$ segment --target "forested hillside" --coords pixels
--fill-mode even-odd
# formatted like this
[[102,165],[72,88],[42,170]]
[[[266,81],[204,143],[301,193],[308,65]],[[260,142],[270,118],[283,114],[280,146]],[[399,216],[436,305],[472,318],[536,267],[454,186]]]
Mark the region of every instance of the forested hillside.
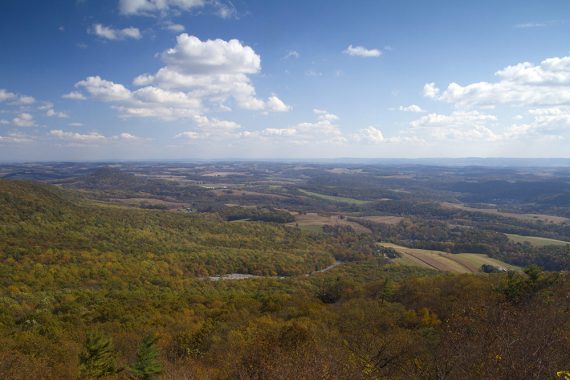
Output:
[[38,184],[22,182],[0,181],[0,225],[2,236],[0,248],[9,257],[36,262],[50,261],[55,257],[85,253],[92,259],[105,256],[119,256],[135,263],[151,258],[173,267],[172,270],[191,276],[237,272],[264,275],[286,275],[308,273],[322,268],[334,262],[335,247],[323,237],[305,234],[297,229],[259,223],[227,223],[215,215],[192,215],[176,212],[138,210],[103,204],[96,204],[79,199],[72,201],[70,192]]
[[[568,302],[570,282],[566,275],[529,268],[525,274],[455,275],[391,264],[376,250],[370,234],[358,234],[348,227],[326,227],[320,234],[304,233],[299,228],[264,222],[225,221],[220,215],[134,209],[85,199],[81,194],[37,183],[2,180],[0,188],[0,378],[13,379],[139,378],[190,379],[410,379],[553,378],[570,363],[570,316]],[[207,275],[235,273],[262,275],[253,279],[211,281]],[[334,262],[336,257],[344,262],[328,272],[315,272]],[[239,209],[234,215],[253,217],[258,214]]]

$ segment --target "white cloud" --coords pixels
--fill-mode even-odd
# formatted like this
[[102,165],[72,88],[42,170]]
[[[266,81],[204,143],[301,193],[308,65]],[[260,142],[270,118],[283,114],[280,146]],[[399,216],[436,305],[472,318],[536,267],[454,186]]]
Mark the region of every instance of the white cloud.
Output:
[[570,133],[570,106],[564,107],[550,107],[528,110],[528,114],[532,120],[530,122],[523,124],[515,124],[505,133],[506,137],[513,138],[520,138],[528,136],[554,137],[561,138]]
[[286,59],[292,58],[296,59],[300,58],[300,53],[294,50],[290,51],[289,50],[283,58]]
[[540,28],[545,27],[549,25],[549,23],[541,22],[529,22],[525,23],[516,24],[515,27],[516,28],[521,29],[536,28]]
[[15,94],[8,91],[4,89],[0,89],[0,102],[8,101],[13,99],[17,96]]
[[296,134],[297,134],[297,129],[293,128],[267,128],[262,131],[262,135],[267,136],[292,136]]
[[436,87],[435,83],[431,82],[433,83],[428,83],[424,85],[423,92],[424,96],[428,98],[432,98],[432,99],[437,97],[440,91],[439,88]]
[[339,118],[335,115],[324,110],[314,109],[313,111],[316,116],[316,121],[300,123],[294,126],[285,128],[267,128],[261,131],[259,135],[268,137],[269,136],[283,138],[287,138],[288,141],[295,144],[324,143],[342,144],[348,141],[346,140],[336,123]]
[[86,100],[86,97],[81,93],[77,91],[73,91],[62,95],[62,98],[66,99],[75,100]]
[[445,91],[440,93],[432,82],[424,86],[424,93],[427,97],[453,104],[459,107],[492,107],[497,105],[526,106],[553,106],[570,104],[570,56],[549,58],[544,60],[538,65],[527,62],[520,63],[503,68],[494,74],[499,78],[494,82],[477,82],[463,86],[456,83],[450,83]]
[[204,73],[213,74],[219,73],[226,74],[253,74],[259,72],[260,68],[260,58],[251,47],[242,45],[238,40],[234,39],[227,41],[221,39],[201,41],[199,38],[183,33],[177,37],[177,45],[173,48],[167,49],[161,56],[162,60],[170,67],[181,73],[188,74],[200,74]]
[[81,142],[98,142],[105,141],[106,137],[96,132],[91,132],[86,134],[82,134],[74,132],[66,132],[62,130],[51,130],[49,133],[50,135],[59,139],[70,141]]
[[241,127],[238,123],[231,121],[221,120],[214,118],[211,119],[205,116],[199,115],[194,117],[195,124],[201,128],[214,129],[221,129],[225,130],[238,129]]
[[256,97],[255,89],[248,76],[261,71],[260,58],[251,47],[243,45],[237,40],[210,40],[202,41],[196,37],[185,34],[178,35],[176,46],[163,52],[160,56],[165,65],[154,74],[141,74],[132,81],[139,89],[132,91],[122,85],[94,76],[76,83],[76,88],[85,90],[91,97],[103,101],[117,103],[115,107],[125,117],[156,117],[164,119],[190,118],[203,114],[210,109],[228,109],[226,102],[232,99],[240,108],[268,112],[286,112],[291,108],[274,94],[265,101]]
[[290,111],[291,107],[287,105],[280,99],[277,96],[273,95],[268,98],[268,99],[266,103],[266,108],[271,111],[280,112],[285,112]]
[[291,126],[283,128],[266,128],[260,131],[245,131],[239,134],[242,137],[256,139],[265,144],[274,140],[278,141],[281,144],[306,145],[311,144],[315,145],[346,146],[350,143],[354,143],[362,145],[377,144],[398,144],[402,143],[418,145],[425,145],[425,141],[421,138],[416,136],[405,136],[385,137],[383,133],[379,128],[372,126],[360,129],[356,133],[348,134],[343,133],[338,124],[339,118],[338,116],[322,109],[314,109],[313,112],[317,119],[310,122],[304,122]]
[[76,88],[83,88],[93,97],[99,100],[112,102],[115,101],[123,101],[131,99],[132,95],[131,92],[122,85],[109,81],[103,79],[98,76],[91,76],[75,84]]
[[118,135],[113,137],[114,140],[131,141],[136,141],[140,140],[140,137],[134,135],[126,132],[123,132]]
[[412,105],[406,106],[401,106],[400,105],[399,110],[405,112],[418,113],[422,113],[427,111],[423,110],[420,106],[413,104]]
[[194,141],[207,138],[213,141],[216,140],[224,140],[235,139],[242,134],[235,131],[241,128],[239,124],[233,121],[216,119],[201,115],[195,115],[193,118],[195,124],[199,130],[195,130],[185,131],[175,135],[175,138],[181,138],[190,143]]
[[185,31],[185,26],[181,24],[174,23],[170,21],[166,21],[163,25],[163,29],[176,33],[181,33]]
[[36,99],[30,96],[20,96],[17,101],[18,104],[25,105],[29,105],[34,103]]
[[201,138],[201,136],[198,132],[190,131],[186,131],[176,135],[175,138],[183,138],[187,140],[196,140]]
[[356,141],[361,142],[369,142],[377,144],[385,141],[383,133],[378,129],[373,126],[368,126],[370,127],[364,128],[359,130],[358,135],[354,136]]
[[[559,140],[570,136],[570,106],[563,107],[549,107],[529,109],[527,118],[521,115],[511,118],[517,122],[509,125],[501,124],[496,116],[475,111],[456,111],[449,114],[442,114],[432,113],[424,116],[410,123],[412,135],[409,137],[418,137],[423,134],[435,140],[464,141],[508,142],[517,139],[525,139],[535,142],[540,139]],[[526,118],[528,122],[520,122]]]
[[71,122],[73,123],[69,123],[68,126],[76,128],[82,127],[83,125],[83,123],[77,122]]
[[502,138],[490,128],[497,120],[497,116],[486,114],[475,111],[456,111],[448,115],[433,113],[424,116],[410,123],[411,127],[417,129],[425,129],[428,134],[439,140],[479,140],[496,141]]
[[16,94],[7,90],[3,89],[0,89],[0,102],[11,102],[12,104],[21,105],[29,105],[34,103],[36,99],[30,96]]
[[367,58],[374,57],[378,57],[383,53],[378,49],[369,49],[362,46],[356,46],[350,45],[342,52],[345,54],[352,56],[362,57]]
[[35,126],[35,122],[33,117],[31,114],[27,113],[21,113],[12,120],[12,122],[15,126],[22,127],[30,127]]
[[121,13],[128,15],[142,15],[160,12],[164,13],[174,9],[188,11],[194,8],[201,7],[206,4],[206,0],[119,0],[119,8]]
[[220,0],[211,0],[210,2],[213,6],[215,10],[215,14],[224,19],[235,18],[237,17],[237,11],[232,2],[228,1],[224,2]]
[[379,128],[372,126],[360,129],[357,133],[351,135],[351,140],[356,143],[361,144],[370,144],[374,145],[385,144],[397,144],[420,145],[426,145],[426,141],[424,139],[414,135],[408,135],[404,134],[391,137],[385,137],[382,131]]
[[66,113],[62,112],[55,111],[54,109],[50,109],[46,111],[46,116],[51,117],[67,118],[68,116]]
[[331,122],[339,120],[339,118],[337,115],[330,113],[326,110],[318,109],[314,108],[313,111],[317,116],[319,121],[326,121]]
[[144,15],[149,16],[154,14],[158,14],[164,17],[170,15],[176,15],[181,12],[189,12],[202,7],[208,6],[213,10],[215,14],[222,18],[229,18],[237,16],[235,8],[231,2],[227,2],[220,0],[119,0],[119,9],[122,14],[127,15]]
[[102,38],[110,40],[140,39],[142,36],[139,29],[135,27],[129,27],[121,29],[117,29],[97,23],[89,28],[88,32]]
[[45,115],[49,117],[67,118],[68,116],[66,113],[57,111],[54,108],[54,107],[53,103],[49,102],[44,102],[43,106],[38,107],[39,110],[46,111]]
[[16,133],[12,133],[4,136],[0,136],[0,143],[28,143],[34,141],[34,137],[33,136],[29,136],[22,134]]

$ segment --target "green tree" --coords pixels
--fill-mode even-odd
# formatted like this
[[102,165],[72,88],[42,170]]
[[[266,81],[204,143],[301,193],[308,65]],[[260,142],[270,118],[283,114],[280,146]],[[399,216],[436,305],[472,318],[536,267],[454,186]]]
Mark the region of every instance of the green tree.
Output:
[[150,333],[143,338],[137,353],[137,358],[133,368],[132,369],[136,376],[143,380],[148,380],[153,378],[153,376],[161,374],[164,370],[159,358],[159,351],[156,343],[158,339],[154,334]]
[[112,339],[99,333],[89,333],[87,338],[84,351],[80,357],[80,366],[82,378],[100,378],[111,375],[116,374],[119,370],[116,365],[114,349]]

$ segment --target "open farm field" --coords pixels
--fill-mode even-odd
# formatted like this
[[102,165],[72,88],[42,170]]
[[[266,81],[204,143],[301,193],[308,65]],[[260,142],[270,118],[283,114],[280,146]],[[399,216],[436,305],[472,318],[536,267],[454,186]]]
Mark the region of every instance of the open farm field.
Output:
[[401,221],[404,220],[404,217],[396,216],[387,216],[381,215],[383,216],[370,216],[355,218],[353,219],[360,219],[369,221],[377,223],[392,224],[397,224]]
[[347,218],[340,215],[323,215],[316,213],[297,214],[293,216],[295,216],[295,222],[288,224],[291,225],[297,225],[302,228],[309,226],[313,226],[334,225],[332,226],[340,225],[344,225],[352,227],[355,231],[359,232],[370,233],[370,230],[363,226],[355,222],[347,220]]
[[395,249],[402,257],[393,261],[404,265],[409,265],[427,268],[445,272],[462,273],[475,273],[479,272],[482,265],[486,264],[511,270],[516,270],[516,267],[495,259],[491,258],[486,255],[480,254],[467,253],[453,254],[441,251],[430,250],[411,248],[405,247],[390,243],[381,243],[382,246]]
[[369,203],[368,201],[360,200],[352,198],[333,196],[317,193],[308,191],[301,189],[299,189],[299,191],[306,195],[334,202],[352,204],[360,205],[364,204]]
[[469,207],[462,204],[446,202],[442,202],[442,206],[448,208],[454,208],[463,210],[471,212],[477,212],[484,213],[506,217],[526,221],[541,221],[547,223],[553,223],[558,224],[565,223],[570,221],[570,219],[563,217],[559,216],[542,214],[526,213],[518,213],[501,211],[495,208],[479,208]]
[[554,239],[540,237],[534,236],[526,236],[514,234],[507,234],[510,240],[520,243],[527,242],[534,246],[538,247],[542,247],[551,245],[560,246],[564,246],[570,244],[570,242]]

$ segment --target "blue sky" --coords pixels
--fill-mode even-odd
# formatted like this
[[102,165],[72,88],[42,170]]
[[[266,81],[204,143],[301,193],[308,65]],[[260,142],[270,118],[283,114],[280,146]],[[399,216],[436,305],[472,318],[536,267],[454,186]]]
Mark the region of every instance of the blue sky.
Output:
[[0,5],[0,160],[52,160],[242,158],[405,157],[507,156],[512,157],[570,157],[570,1],[349,1],[105,0],[50,1],[4,0]]

